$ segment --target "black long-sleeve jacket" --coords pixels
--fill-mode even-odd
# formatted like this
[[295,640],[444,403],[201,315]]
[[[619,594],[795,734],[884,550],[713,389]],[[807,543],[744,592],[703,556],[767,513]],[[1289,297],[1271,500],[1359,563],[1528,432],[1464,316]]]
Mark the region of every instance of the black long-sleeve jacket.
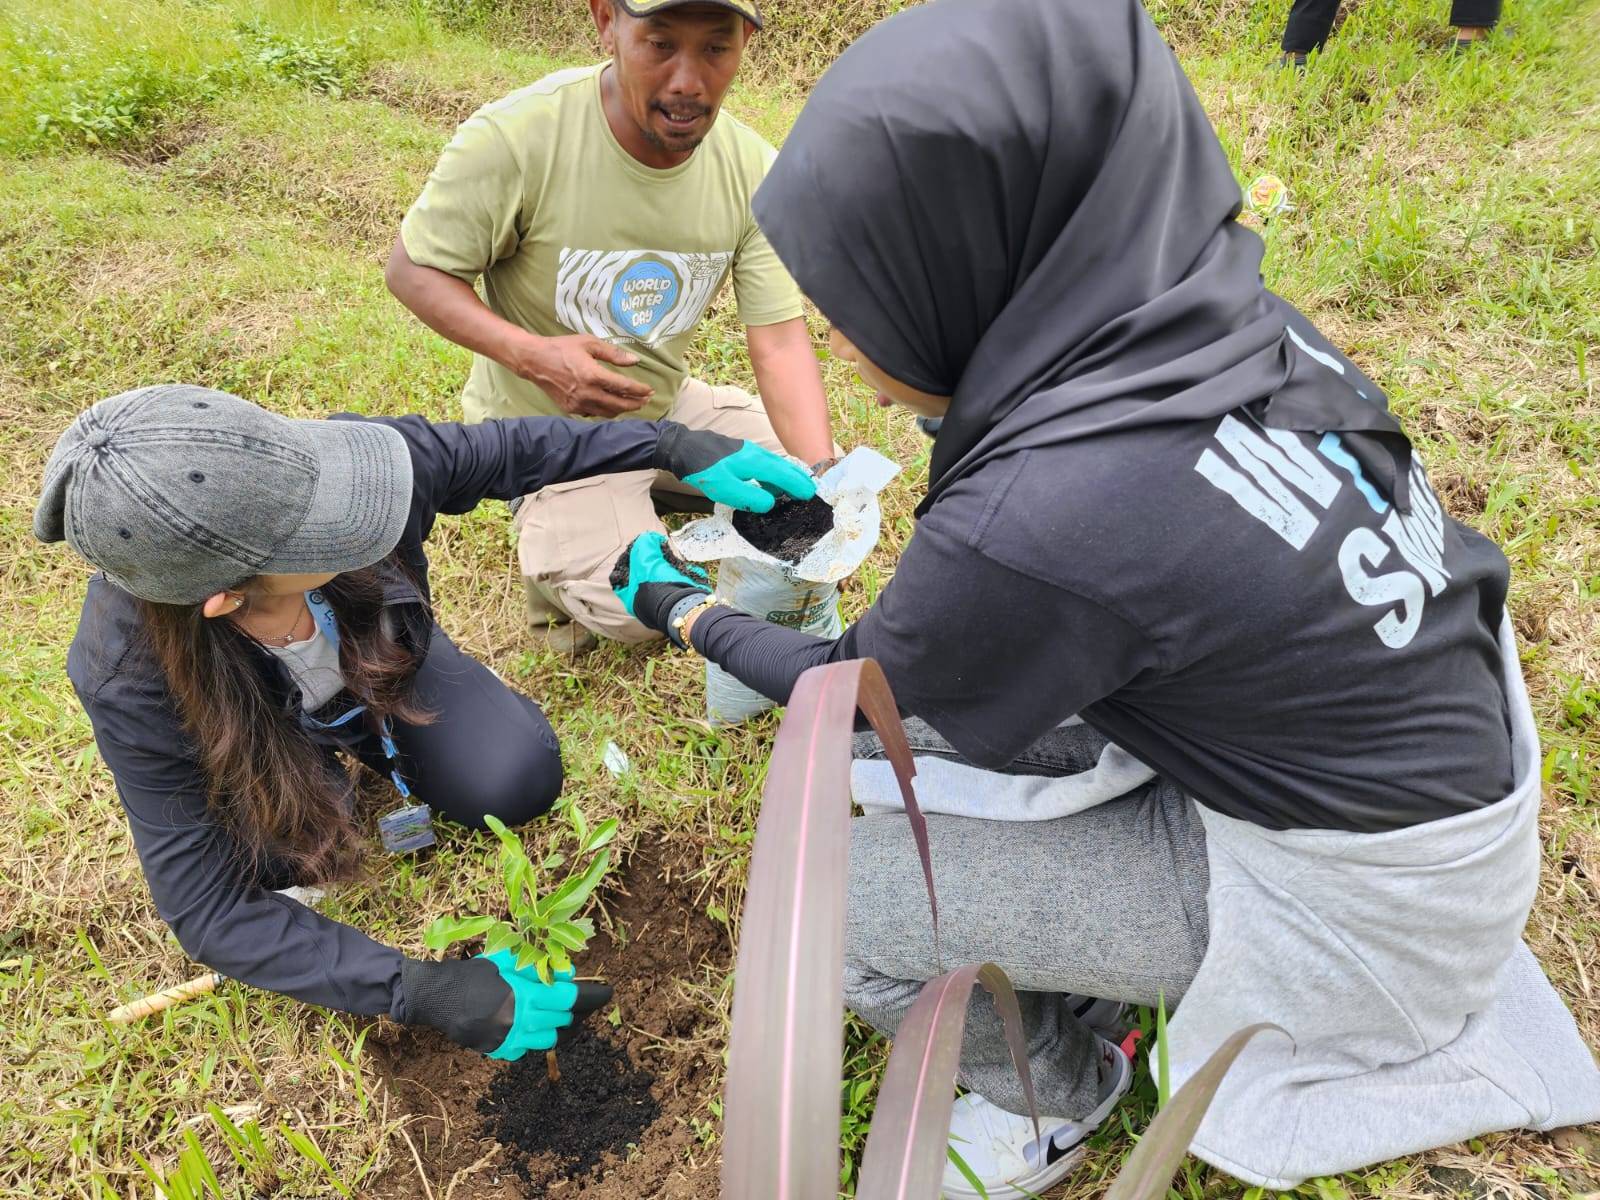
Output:
[[[92,723],[99,751],[113,774],[156,907],[189,956],[228,977],[309,1002],[357,1013],[405,1017],[399,952],[269,889],[294,881],[251,878],[235,844],[209,810],[207,785],[164,678],[142,635],[138,601],[97,574],[91,581],[68,659],[69,676]],[[397,551],[412,579],[390,579],[385,591],[407,643],[422,660],[433,628],[424,543],[439,514],[465,514],[486,498],[512,499],[561,481],[652,467],[658,440],[669,423],[632,420],[590,424],[554,417],[515,418],[470,425],[435,423],[411,416],[381,420],[403,434],[412,455],[414,478],[411,511]],[[261,651],[260,670],[286,706],[298,708],[298,698],[280,661]]]

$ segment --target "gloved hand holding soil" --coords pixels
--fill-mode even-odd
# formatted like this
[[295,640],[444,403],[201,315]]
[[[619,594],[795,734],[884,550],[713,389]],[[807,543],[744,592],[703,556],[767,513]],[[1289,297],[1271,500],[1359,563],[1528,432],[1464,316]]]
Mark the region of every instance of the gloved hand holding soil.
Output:
[[[858,447],[827,470],[817,481],[816,496],[807,500],[780,496],[770,513],[741,512],[719,502],[712,516],[692,521],[670,537],[672,547],[683,559],[696,563],[723,560],[724,577],[719,580],[719,595],[737,607],[746,608],[728,593],[725,582],[726,563],[743,559],[787,572],[792,583],[834,584],[855,570],[871,551],[880,533],[877,495],[900,470],[899,465],[867,447]],[[755,614],[774,619],[766,610]]]
[[646,626],[671,638],[671,615],[681,600],[710,595],[709,575],[702,567],[684,562],[675,552],[665,535],[652,531],[637,537],[623,550],[608,577],[608,582],[628,613]]

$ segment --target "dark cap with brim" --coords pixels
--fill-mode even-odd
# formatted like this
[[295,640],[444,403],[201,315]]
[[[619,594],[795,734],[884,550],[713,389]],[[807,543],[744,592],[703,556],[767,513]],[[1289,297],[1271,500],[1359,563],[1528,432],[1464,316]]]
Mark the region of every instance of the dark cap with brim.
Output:
[[290,419],[230,394],[188,385],[159,385],[109,397],[80,414],[58,442],[48,463],[34,518],[34,534],[43,542],[65,541],[117,585],[137,597],[162,603],[193,604],[257,575],[341,573],[376,563],[396,548],[408,519],[412,496],[412,464],[406,441],[394,427],[373,422]]
[[618,0],[621,7],[633,17],[647,17],[671,9],[694,5],[706,5],[727,9],[743,17],[759,29],[763,27],[763,22],[758,6],[751,0]]

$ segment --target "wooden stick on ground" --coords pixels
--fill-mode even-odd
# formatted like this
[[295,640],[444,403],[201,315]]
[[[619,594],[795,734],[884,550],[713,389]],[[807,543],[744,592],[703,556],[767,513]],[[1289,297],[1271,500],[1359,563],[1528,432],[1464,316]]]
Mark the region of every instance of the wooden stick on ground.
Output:
[[127,1024],[162,1011],[180,1002],[211,992],[224,978],[218,973],[209,973],[117,1007],[109,1013],[107,1019],[114,1024]]

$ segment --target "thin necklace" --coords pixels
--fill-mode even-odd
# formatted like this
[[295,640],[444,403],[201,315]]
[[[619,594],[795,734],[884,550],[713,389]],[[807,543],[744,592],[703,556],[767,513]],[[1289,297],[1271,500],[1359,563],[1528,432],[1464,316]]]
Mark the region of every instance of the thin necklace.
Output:
[[286,647],[297,640],[295,636],[301,625],[303,618],[309,614],[309,609],[302,607],[301,611],[296,614],[289,630],[281,635],[266,635],[257,633],[246,626],[245,631],[257,641],[265,644],[281,648]]

